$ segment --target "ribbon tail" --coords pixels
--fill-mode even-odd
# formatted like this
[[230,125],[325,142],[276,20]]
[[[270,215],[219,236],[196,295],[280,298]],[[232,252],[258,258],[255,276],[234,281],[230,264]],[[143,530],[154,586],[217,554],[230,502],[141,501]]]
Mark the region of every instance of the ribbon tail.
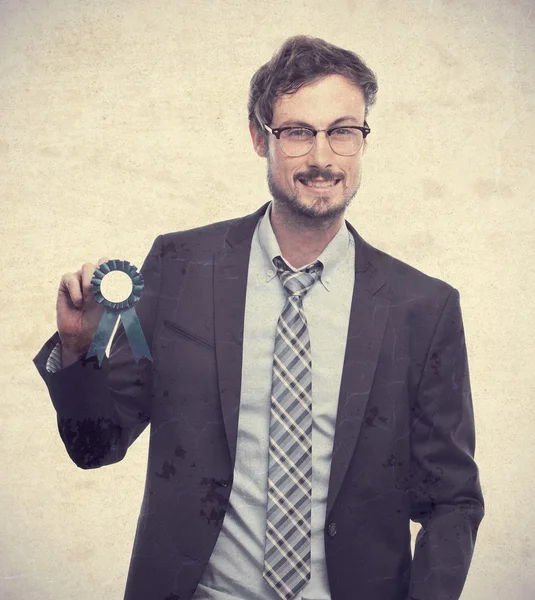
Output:
[[136,364],[142,357],[145,357],[152,361],[152,358],[138,318],[134,308],[134,306],[120,313],[120,318],[123,322],[126,334],[130,344]]
[[86,359],[96,355],[98,357],[99,367],[102,363],[106,349],[110,339],[117,319],[117,315],[109,311],[105,310],[99,323],[98,327],[86,356]]

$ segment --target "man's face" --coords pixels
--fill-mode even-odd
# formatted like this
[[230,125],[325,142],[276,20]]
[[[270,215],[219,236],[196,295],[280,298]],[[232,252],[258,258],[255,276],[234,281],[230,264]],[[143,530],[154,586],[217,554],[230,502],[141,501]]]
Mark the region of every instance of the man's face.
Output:
[[[268,151],[251,129],[256,152],[268,160],[268,183],[275,205],[279,204],[296,215],[314,218],[332,219],[342,215],[359,188],[361,177],[361,161],[366,142],[354,156],[343,156],[336,154],[331,148],[324,132],[317,133],[313,147],[306,155],[299,157],[289,157],[282,152],[275,136],[268,134]],[[345,125],[363,125],[365,109],[364,97],[360,89],[340,75],[329,75],[314,83],[306,85],[292,95],[283,96],[276,101],[273,108],[272,129],[287,126],[307,126],[316,130]]]

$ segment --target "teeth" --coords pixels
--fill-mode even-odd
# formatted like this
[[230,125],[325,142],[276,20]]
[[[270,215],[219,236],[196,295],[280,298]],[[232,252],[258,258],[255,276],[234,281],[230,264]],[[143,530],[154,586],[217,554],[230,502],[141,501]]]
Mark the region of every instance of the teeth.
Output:
[[322,182],[308,182],[304,184],[310,187],[321,187],[321,188],[334,186],[336,183],[336,181]]

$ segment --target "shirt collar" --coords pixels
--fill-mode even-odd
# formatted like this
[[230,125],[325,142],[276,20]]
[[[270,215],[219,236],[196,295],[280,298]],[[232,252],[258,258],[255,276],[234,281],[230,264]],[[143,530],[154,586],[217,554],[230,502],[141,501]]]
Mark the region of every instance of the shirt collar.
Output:
[[[323,269],[320,280],[325,288],[329,291],[335,273],[345,256],[352,239],[352,237],[344,221],[336,235],[326,247],[318,259],[323,265]],[[258,228],[259,241],[264,261],[264,269],[265,281],[268,282],[277,275],[277,270],[272,260],[277,256],[284,258],[281,251],[272,227],[270,219],[271,215],[272,203],[270,203],[260,221]],[[295,271],[299,270],[289,265]]]

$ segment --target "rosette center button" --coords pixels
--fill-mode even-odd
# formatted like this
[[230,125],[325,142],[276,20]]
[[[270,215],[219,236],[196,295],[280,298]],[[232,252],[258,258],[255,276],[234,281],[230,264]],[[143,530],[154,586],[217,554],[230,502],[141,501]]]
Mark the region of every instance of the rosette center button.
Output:
[[101,282],[101,293],[105,298],[111,302],[122,302],[128,299],[132,292],[132,279],[125,273],[121,271],[111,271],[104,276]]

